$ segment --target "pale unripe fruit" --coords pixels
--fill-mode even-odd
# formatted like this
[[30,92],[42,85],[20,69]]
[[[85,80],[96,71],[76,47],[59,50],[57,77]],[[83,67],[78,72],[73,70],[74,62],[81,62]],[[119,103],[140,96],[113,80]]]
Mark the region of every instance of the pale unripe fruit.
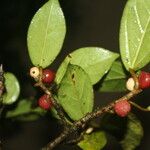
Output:
[[133,91],[135,86],[135,82],[133,78],[129,78],[126,83],[126,87],[129,91]]
[[30,70],[30,76],[34,78],[38,78],[40,73],[40,71],[38,67],[32,67]]
[[91,134],[93,132],[94,128],[91,127],[86,130],[86,134]]

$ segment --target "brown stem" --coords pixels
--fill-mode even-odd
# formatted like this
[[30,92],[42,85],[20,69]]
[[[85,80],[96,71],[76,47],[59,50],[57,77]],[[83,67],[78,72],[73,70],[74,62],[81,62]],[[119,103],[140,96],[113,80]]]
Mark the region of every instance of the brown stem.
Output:
[[65,118],[64,111],[62,107],[61,106],[53,96],[50,89],[48,89],[45,85],[44,83],[43,85],[42,79],[43,73],[43,69],[40,67],[33,67],[34,70],[34,68],[38,70],[39,70],[39,74],[37,76],[33,76],[32,73],[31,75],[32,71],[31,72],[32,68],[30,69],[31,73],[30,72],[31,77],[32,77],[34,78],[36,82],[35,86],[38,87],[40,87],[45,93],[45,94],[49,95],[50,98],[53,104],[53,106],[57,112],[57,114],[59,117],[61,121],[65,126],[64,126],[65,128],[68,124]]
[[131,104],[135,107],[142,111],[149,112],[150,110],[146,108],[144,108],[139,105],[135,103],[130,101]]
[[134,70],[133,69],[129,69],[131,75],[135,83],[135,87],[133,88],[138,89],[139,89],[139,83],[138,78]]
[[51,150],[59,144],[64,140],[66,139],[68,135],[72,133],[76,130],[80,128],[82,128],[83,124],[87,124],[90,120],[100,116],[102,114],[106,112],[108,112],[113,109],[114,106],[117,101],[124,100],[129,100],[133,97],[138,94],[143,90],[140,89],[136,89],[132,91],[124,96],[113,102],[102,108],[99,108],[94,111],[95,112],[88,113],[82,118],[79,120],[74,122],[70,128],[66,128],[59,136],[60,137],[58,137],[51,142],[47,144],[47,146],[43,149],[46,150]]
[[65,118],[64,111],[60,104],[55,100],[57,99],[54,99],[50,90],[41,82],[37,83],[36,82],[35,86],[39,86],[47,95],[49,95],[53,104],[53,106],[57,112],[57,114],[60,118],[63,124],[66,125],[68,124]]

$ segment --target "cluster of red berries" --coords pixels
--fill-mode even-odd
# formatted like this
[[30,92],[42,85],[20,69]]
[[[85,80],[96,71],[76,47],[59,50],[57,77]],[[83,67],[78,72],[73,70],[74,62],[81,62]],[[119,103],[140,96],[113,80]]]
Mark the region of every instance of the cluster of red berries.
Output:
[[[40,97],[38,101],[38,105],[43,109],[47,110],[51,109],[52,106],[52,102],[50,97],[48,96],[50,95],[45,94],[44,95]],[[54,81],[55,77],[55,72],[49,69],[44,69],[42,72],[42,82],[46,84],[50,84]]]
[[[127,116],[128,114],[131,110],[131,105],[128,100],[122,100],[117,102],[116,102],[114,106],[114,110],[118,116],[123,117]],[[150,73],[142,71],[138,77],[139,87],[139,88],[144,89],[150,87]],[[54,81],[55,77],[55,72],[51,70],[47,69],[43,69],[45,70],[42,70],[42,82],[46,84],[50,84]],[[43,96],[39,98],[38,103],[40,107],[46,110],[50,109],[52,106],[52,102],[49,96],[49,95],[44,94]],[[40,73],[39,68],[35,67],[34,67],[30,69],[30,74],[34,79],[39,78]],[[134,89],[135,83],[133,79],[134,78],[129,78],[127,82],[127,89],[132,91]]]
[[[55,72],[53,70],[47,69],[43,69],[41,75],[40,73],[40,69],[37,67],[32,67],[30,70],[30,76],[34,78],[35,80],[39,80],[39,78],[41,78],[43,83],[50,84],[54,81],[55,77]],[[43,75],[42,76],[42,77],[39,76]]]
[[[49,69],[43,69],[41,75],[40,74],[40,69],[37,67],[32,67],[30,70],[30,74],[35,80],[37,79],[38,81],[40,77],[42,81],[42,82],[46,84],[50,84],[49,85],[54,81],[55,77],[55,72]],[[43,109],[47,110],[51,108],[52,106],[52,102],[50,97],[48,96],[50,95],[45,94],[44,95],[40,97],[38,101],[38,105]],[[42,77],[39,76],[43,75],[42,76]]]
[[[127,116],[128,114],[131,110],[131,105],[128,100],[122,100],[117,102],[116,102],[114,106],[114,110],[118,116],[123,117]],[[150,87],[150,73],[142,71],[141,72],[138,77],[138,82],[140,90],[141,89],[145,89]],[[126,85],[128,90],[132,91],[133,90],[134,90],[135,83],[133,79],[134,78],[129,78]]]

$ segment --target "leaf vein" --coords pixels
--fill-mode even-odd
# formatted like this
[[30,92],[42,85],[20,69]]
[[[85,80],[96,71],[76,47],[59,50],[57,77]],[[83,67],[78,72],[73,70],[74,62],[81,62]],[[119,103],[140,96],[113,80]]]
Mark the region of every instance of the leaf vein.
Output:
[[144,32],[143,32],[140,43],[139,44],[139,45],[134,58],[131,66],[132,66],[133,69],[135,64],[135,63],[139,55],[141,46],[143,43],[144,37],[148,26],[150,21],[150,16],[149,16],[145,26]]
[[53,7],[53,3],[52,2],[49,12],[48,19],[46,27],[44,40],[42,50],[41,52],[42,54],[41,53],[40,66],[42,65],[43,58],[42,60],[44,53],[44,51],[46,43],[48,31],[48,28],[51,16],[51,12]]

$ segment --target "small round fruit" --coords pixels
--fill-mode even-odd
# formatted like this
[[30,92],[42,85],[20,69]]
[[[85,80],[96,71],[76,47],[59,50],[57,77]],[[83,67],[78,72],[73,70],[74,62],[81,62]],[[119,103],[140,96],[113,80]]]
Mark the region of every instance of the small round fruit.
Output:
[[51,70],[47,69],[44,69],[42,73],[42,82],[45,83],[49,83],[49,84],[53,82],[55,78],[55,72]]
[[117,115],[121,117],[124,117],[128,115],[128,114],[131,110],[131,104],[126,100],[122,100],[115,103],[117,104],[114,105],[114,109]]
[[51,108],[52,106],[52,102],[48,95],[46,94],[43,95],[43,96],[39,98],[38,103],[39,106],[43,109],[47,110]]
[[89,127],[86,131],[85,133],[87,134],[91,134],[93,132],[94,128],[93,127]]
[[38,67],[32,67],[30,70],[30,76],[34,78],[38,78],[40,73],[40,72]]
[[142,90],[143,89],[150,87],[150,73],[142,71],[139,76],[138,78],[139,82],[139,86]]
[[126,83],[126,87],[129,91],[133,91],[135,86],[135,82],[133,78],[129,78]]

